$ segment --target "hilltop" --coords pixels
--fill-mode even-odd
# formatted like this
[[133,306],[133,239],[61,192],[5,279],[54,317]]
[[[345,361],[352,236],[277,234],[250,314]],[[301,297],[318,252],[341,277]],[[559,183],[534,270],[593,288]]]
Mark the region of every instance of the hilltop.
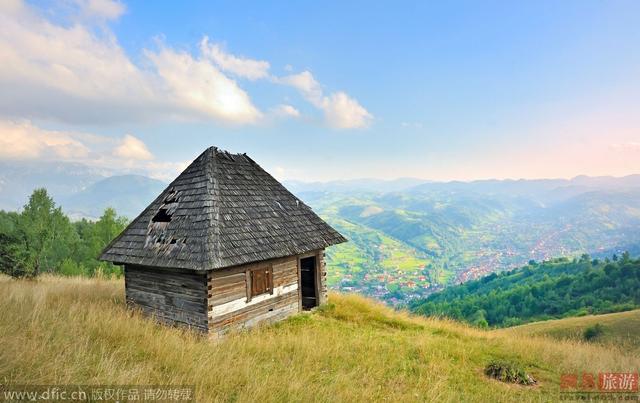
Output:
[[[4,383],[67,384],[195,384],[198,401],[232,400],[237,401],[320,401],[330,399],[338,401],[368,401],[385,399],[391,401],[524,401],[557,400],[561,373],[629,371],[640,366],[640,358],[611,347],[478,330],[452,321],[424,318],[390,310],[379,303],[354,295],[331,294],[329,304],[312,313],[297,315],[279,324],[228,335],[224,340],[213,342],[189,331],[161,326],[126,309],[123,299],[123,284],[121,280],[45,277],[35,281],[1,279],[0,324],[0,376]],[[495,358],[517,363],[538,380],[536,386],[517,386],[486,378],[482,369]]]

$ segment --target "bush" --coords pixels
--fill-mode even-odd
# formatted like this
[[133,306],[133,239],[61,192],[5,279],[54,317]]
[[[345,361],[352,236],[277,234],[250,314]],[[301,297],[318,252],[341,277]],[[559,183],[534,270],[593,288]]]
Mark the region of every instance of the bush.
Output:
[[537,382],[531,375],[527,374],[525,370],[518,364],[506,361],[494,360],[489,363],[485,368],[485,374],[490,377],[507,383],[513,383],[523,385],[532,385]]
[[584,340],[589,341],[593,341],[600,337],[604,334],[604,330],[605,330],[604,326],[598,323],[598,324],[593,325],[588,327],[584,330],[583,335]]

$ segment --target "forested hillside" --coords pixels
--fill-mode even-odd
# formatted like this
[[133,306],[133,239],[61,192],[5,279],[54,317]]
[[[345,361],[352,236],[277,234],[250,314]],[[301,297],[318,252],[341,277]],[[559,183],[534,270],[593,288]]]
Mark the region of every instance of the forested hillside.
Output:
[[481,327],[492,326],[502,327],[546,319],[621,311],[632,309],[640,306],[640,259],[632,260],[627,252],[620,257],[615,256],[610,260],[601,261],[584,254],[581,259],[570,260],[565,258],[557,259],[539,264],[533,262],[522,268],[497,274],[493,273],[481,279],[450,287],[421,300],[410,303],[411,310],[419,314],[442,316],[465,321]]

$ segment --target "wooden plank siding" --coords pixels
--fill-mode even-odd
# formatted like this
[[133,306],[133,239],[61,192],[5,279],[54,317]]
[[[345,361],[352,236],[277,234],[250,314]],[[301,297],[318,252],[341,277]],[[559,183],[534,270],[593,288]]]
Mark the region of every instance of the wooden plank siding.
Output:
[[324,249],[317,252],[316,256],[317,272],[317,277],[318,281],[317,284],[319,292],[318,293],[318,306],[326,303],[328,299],[327,278],[327,274],[325,258],[325,253]]
[[[247,328],[260,323],[272,323],[300,311],[299,299],[298,256],[277,259],[208,272],[207,284],[209,302],[208,307],[209,330],[212,336],[220,335],[232,329]],[[265,293],[251,298],[247,291],[249,278],[248,273],[255,268],[266,265],[270,266],[273,273],[273,293]]]
[[[318,304],[326,303],[327,299],[326,274],[323,249],[307,254],[275,259],[223,269],[204,272],[132,265],[125,265],[125,287],[127,304],[141,310],[144,314],[155,317],[158,321],[172,325],[187,326],[203,332],[208,332],[215,337],[223,334],[230,330],[251,327],[260,323],[272,323],[285,318],[302,310],[300,290],[300,280],[299,261],[301,257],[316,256],[316,279]],[[272,291],[252,297],[249,286],[251,269],[268,267],[272,273]]]
[[125,265],[125,288],[126,300],[128,305],[139,309],[145,314],[153,317],[165,324],[191,327],[204,332],[208,331],[207,314],[206,274],[202,272],[131,265]]

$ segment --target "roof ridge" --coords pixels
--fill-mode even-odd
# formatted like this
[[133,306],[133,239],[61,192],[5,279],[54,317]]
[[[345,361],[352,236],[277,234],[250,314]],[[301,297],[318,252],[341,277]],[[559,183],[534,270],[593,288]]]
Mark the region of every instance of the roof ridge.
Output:
[[[219,184],[217,178],[217,160],[220,150],[216,147],[209,147],[210,155],[206,156],[207,193],[211,200],[211,207],[209,211],[209,222],[215,224],[209,226],[207,233],[207,241],[204,246],[205,250],[204,256],[208,259],[208,263],[216,266],[220,264],[220,209]],[[207,263],[203,261],[203,269],[207,269]]]

